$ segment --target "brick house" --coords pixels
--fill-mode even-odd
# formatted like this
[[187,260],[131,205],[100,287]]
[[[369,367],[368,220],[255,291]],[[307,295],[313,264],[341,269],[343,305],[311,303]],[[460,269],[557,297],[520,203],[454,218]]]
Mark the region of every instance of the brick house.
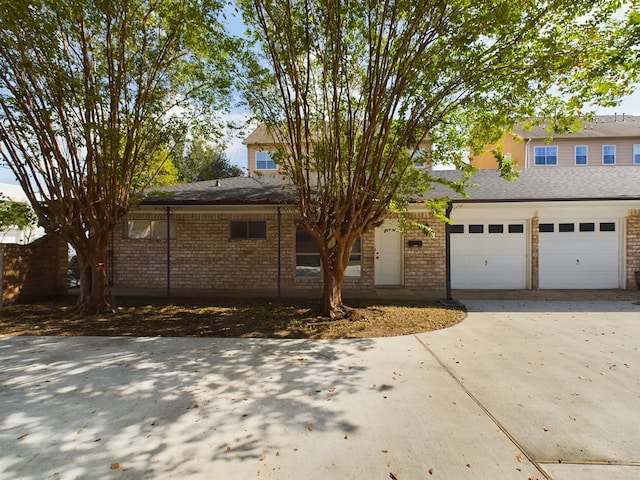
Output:
[[[409,208],[415,220],[429,224],[438,233],[431,239],[416,230],[403,234],[387,230],[394,220],[363,236],[354,249],[344,285],[345,291],[396,287],[431,292],[443,296],[451,289],[537,289],[636,288],[635,272],[640,271],[640,167],[601,167],[587,168],[525,169],[515,183],[501,179],[494,170],[480,170],[472,180],[477,185],[468,190],[469,198],[452,197],[451,206],[452,227],[430,217],[425,207],[418,201]],[[208,181],[160,188],[158,193],[148,196],[125,220],[112,237],[109,278],[117,288],[194,289],[209,292],[228,289],[269,291],[275,294],[321,288],[319,258],[306,234],[295,227],[291,192],[280,180],[267,175]],[[460,172],[444,170],[437,175],[454,176]],[[449,195],[449,191],[435,190],[433,196]]]
[[[552,134],[543,124],[527,129],[518,126],[514,131],[505,134],[499,145],[505,155],[511,158],[520,169],[529,168],[577,167],[581,168],[603,166],[640,166],[640,116],[613,115],[609,116],[596,116],[592,121],[584,120],[581,130],[571,133]],[[472,159],[472,165],[482,169],[496,169],[496,161],[491,152],[497,145],[489,145],[484,153]]]

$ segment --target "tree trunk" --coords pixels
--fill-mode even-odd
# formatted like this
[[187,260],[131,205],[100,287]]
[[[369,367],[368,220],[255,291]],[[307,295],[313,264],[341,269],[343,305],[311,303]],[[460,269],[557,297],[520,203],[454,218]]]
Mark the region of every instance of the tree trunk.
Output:
[[320,310],[320,314],[326,317],[335,318],[343,314],[345,309],[342,299],[342,284],[344,276],[344,268],[341,273],[335,268],[326,268],[323,266],[324,277],[323,294]]
[[78,313],[87,314],[99,314],[112,311],[112,307],[106,297],[106,274],[104,268],[104,260],[106,249],[100,249],[100,253],[92,252],[88,254],[77,250],[77,254],[80,270],[80,294],[77,302],[75,308]]
[[333,318],[343,316],[346,311],[342,298],[342,286],[352,247],[355,239],[342,238],[336,241],[332,247],[327,248],[321,243],[318,244],[318,249],[320,253],[323,273],[323,295],[320,310],[322,316]]

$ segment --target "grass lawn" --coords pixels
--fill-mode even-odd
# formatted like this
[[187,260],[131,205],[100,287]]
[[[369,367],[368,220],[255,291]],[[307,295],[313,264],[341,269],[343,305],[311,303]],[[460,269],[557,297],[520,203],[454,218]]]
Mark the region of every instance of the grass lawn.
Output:
[[360,338],[404,335],[445,328],[454,325],[467,317],[464,309],[444,305],[438,302],[361,300],[345,302],[351,309],[347,318],[334,321],[315,315],[318,300],[311,299],[180,298],[156,298],[140,297],[118,298],[118,313],[92,316],[81,316],[70,313],[76,297],[65,297],[55,301],[0,307],[0,335],[101,336],[141,336],[303,338],[323,339],[338,338]]

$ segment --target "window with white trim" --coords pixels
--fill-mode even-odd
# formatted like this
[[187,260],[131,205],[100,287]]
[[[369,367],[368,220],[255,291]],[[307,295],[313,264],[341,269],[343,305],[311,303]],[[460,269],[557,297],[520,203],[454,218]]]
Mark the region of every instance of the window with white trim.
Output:
[[[123,225],[124,226],[123,237],[127,239],[137,239],[158,240],[167,239],[167,220],[126,220]],[[169,238],[173,239],[177,238],[175,221],[171,221],[169,225]]]
[[557,165],[558,153],[558,146],[535,146],[534,149],[534,164],[538,166],[547,165]]
[[584,145],[578,145],[576,146],[575,147],[575,165],[587,165],[588,163],[588,147]]
[[256,170],[276,170],[277,166],[276,162],[272,159],[273,152],[265,151],[257,151],[256,154]]
[[640,144],[634,144],[633,147],[633,164],[636,165],[640,165]]
[[602,150],[602,165],[614,165],[616,160],[616,149],[615,145],[603,145]]

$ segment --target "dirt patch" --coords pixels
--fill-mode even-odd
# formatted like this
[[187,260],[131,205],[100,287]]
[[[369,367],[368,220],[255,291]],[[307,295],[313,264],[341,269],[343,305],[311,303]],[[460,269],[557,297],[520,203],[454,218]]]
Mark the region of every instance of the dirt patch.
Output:
[[72,314],[73,296],[50,302],[0,307],[0,335],[77,336],[157,336],[174,337],[309,338],[317,339],[385,337],[410,334],[440,329],[454,325],[466,317],[466,312],[461,307],[444,305],[438,302],[409,302],[361,300],[349,302],[350,313],[347,319],[331,320],[315,315],[317,301],[306,299],[302,300],[234,299],[203,298],[191,299],[180,298],[170,299],[131,297],[119,299],[120,308],[116,314],[81,316]]

